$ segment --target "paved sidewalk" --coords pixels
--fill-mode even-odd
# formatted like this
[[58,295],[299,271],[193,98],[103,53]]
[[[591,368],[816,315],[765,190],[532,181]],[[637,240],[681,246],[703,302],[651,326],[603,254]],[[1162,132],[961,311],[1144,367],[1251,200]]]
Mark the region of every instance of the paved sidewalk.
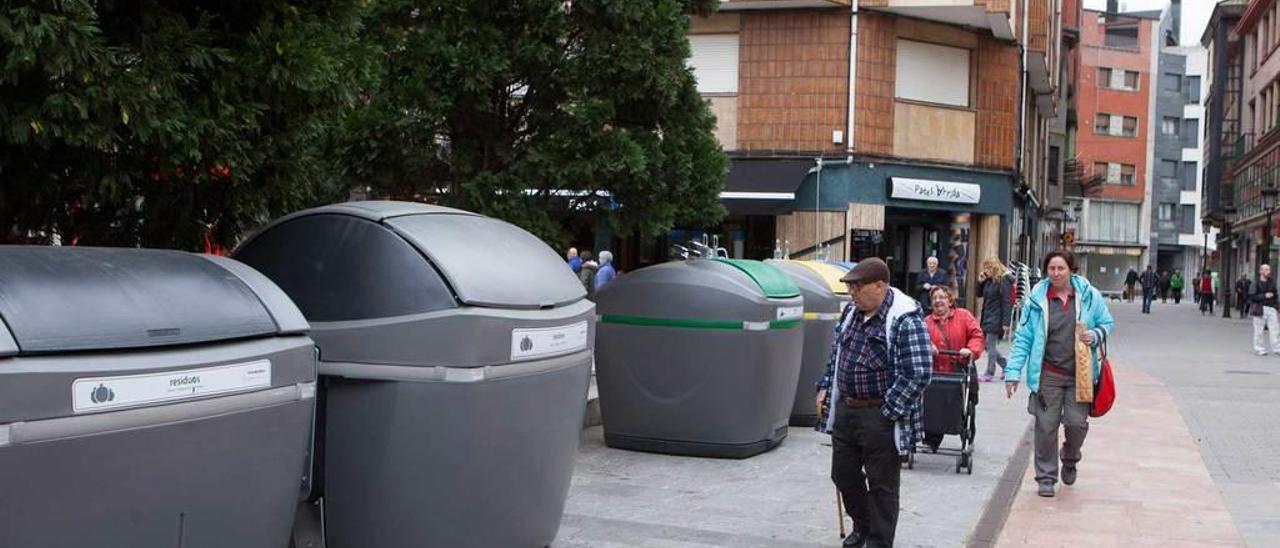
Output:
[[[1079,479],[1075,486],[1059,485],[1057,498],[1037,497],[1033,468],[1029,465],[997,545],[1002,547],[1031,546],[1241,546],[1245,543],[1227,511],[1218,489],[1201,459],[1199,448],[1181,417],[1170,391],[1159,380],[1137,369],[1120,367],[1115,370],[1119,397],[1113,410],[1105,418],[1093,419],[1079,470]],[[1025,406],[1025,390],[1013,398]]]
[[[681,457],[616,450],[604,446],[601,426],[584,430],[565,516],[555,547],[800,547],[839,546],[834,487],[829,479],[830,449],[828,437],[807,428],[791,428],[787,440],[773,451],[743,461]],[[973,476],[954,474],[954,457],[918,455],[915,470],[903,470],[903,486],[897,546],[956,547],[966,545],[1030,422],[1024,406],[1003,398],[996,383],[982,385]]]

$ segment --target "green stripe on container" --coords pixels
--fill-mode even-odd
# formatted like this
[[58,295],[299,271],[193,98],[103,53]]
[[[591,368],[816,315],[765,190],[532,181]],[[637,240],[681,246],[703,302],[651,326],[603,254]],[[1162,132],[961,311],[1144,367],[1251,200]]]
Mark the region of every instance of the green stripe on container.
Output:
[[[599,320],[603,323],[625,325],[698,329],[745,330],[744,321],[666,318],[659,318],[623,315],[602,315]],[[778,320],[769,322],[769,329],[787,329],[801,325],[801,320],[791,319],[793,320]]]

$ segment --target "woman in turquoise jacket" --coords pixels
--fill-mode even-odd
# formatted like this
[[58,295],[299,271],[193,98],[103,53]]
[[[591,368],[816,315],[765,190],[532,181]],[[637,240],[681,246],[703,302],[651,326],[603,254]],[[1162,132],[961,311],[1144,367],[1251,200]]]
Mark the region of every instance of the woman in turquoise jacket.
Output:
[[[1061,459],[1061,481],[1070,486],[1075,482],[1082,445],[1088,430],[1087,420],[1090,403],[1076,401],[1075,380],[1076,340],[1088,345],[1095,380],[1100,370],[1099,347],[1112,331],[1114,323],[1103,296],[1083,277],[1075,274],[1074,257],[1067,251],[1055,251],[1048,254],[1042,267],[1048,276],[1032,289],[1024,306],[1014,336],[1005,376],[1007,396],[1012,397],[1021,382],[1025,381],[1029,391],[1028,412],[1035,417],[1035,464],[1039,496],[1053,497],[1059,476],[1059,459]],[[1058,448],[1059,427],[1065,432],[1061,453]]]

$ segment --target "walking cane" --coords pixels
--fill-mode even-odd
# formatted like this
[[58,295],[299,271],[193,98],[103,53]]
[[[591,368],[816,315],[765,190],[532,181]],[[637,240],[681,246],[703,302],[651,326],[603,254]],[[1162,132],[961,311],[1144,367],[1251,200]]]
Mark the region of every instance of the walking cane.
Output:
[[841,538],[845,538],[845,529],[844,514],[841,494],[838,488],[836,490],[837,513],[839,522],[839,533]]

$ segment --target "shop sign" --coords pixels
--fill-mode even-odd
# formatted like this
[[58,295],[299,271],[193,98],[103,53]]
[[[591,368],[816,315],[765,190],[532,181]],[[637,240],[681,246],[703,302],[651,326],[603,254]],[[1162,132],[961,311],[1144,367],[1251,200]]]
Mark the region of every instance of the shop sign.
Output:
[[981,186],[977,184],[927,180],[923,179],[892,177],[890,198],[969,204],[976,204],[980,202],[981,194]]

